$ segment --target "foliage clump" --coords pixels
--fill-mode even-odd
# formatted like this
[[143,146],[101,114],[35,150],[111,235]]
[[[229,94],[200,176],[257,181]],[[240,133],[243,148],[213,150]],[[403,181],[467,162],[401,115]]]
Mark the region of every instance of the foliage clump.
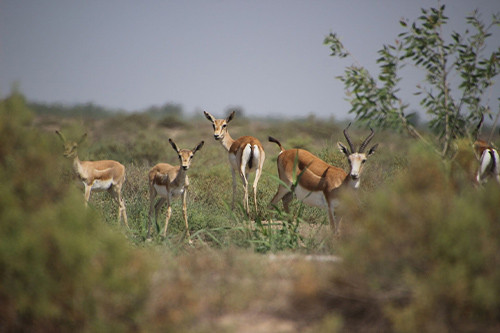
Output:
[[368,323],[385,331],[411,332],[460,331],[491,331],[500,326],[500,242],[500,212],[497,207],[500,200],[500,188],[493,182],[484,188],[478,189],[464,185],[457,189],[456,182],[436,155],[419,148],[411,151],[409,155],[408,170],[402,173],[392,182],[365,196],[363,207],[358,207],[358,199],[346,197],[343,207],[345,233],[338,250],[344,261],[334,276],[325,303],[344,315],[344,321],[348,326]]
[[21,94],[15,93],[0,102],[0,180],[2,187],[0,200],[0,331],[67,331],[75,329],[86,331],[136,331],[142,319],[143,304],[148,296],[147,290],[151,266],[143,255],[130,247],[122,236],[102,223],[92,211],[84,208],[82,194],[61,179],[60,169],[68,167],[62,156],[57,139],[30,126],[32,116]]
[[[496,76],[500,73],[500,48],[494,45],[488,49],[487,42],[492,36],[494,29],[500,26],[500,14],[493,14],[490,22],[483,22],[477,10],[465,19],[470,29],[462,33],[454,31],[448,36],[443,28],[448,22],[444,5],[438,8],[422,9],[422,15],[412,23],[405,20],[400,21],[403,31],[393,45],[384,45],[377,53],[381,56],[376,60],[380,67],[380,73],[377,80],[366,68],[357,63],[347,67],[343,76],[337,77],[343,82],[352,107],[350,111],[361,121],[377,127],[398,129],[424,141],[429,141],[417,128],[414,124],[416,113],[407,111],[410,105],[400,97],[402,77],[400,73],[404,67],[410,66],[419,70],[425,78],[419,82],[412,82],[416,88],[415,95],[420,96],[420,107],[429,117],[429,125],[435,136],[434,145],[443,158],[454,155],[453,144],[455,140],[464,137],[475,137],[477,125],[484,114],[491,116],[490,99]],[[344,58],[353,55],[344,47],[336,33],[330,33],[325,39],[324,43],[329,46],[333,56]]]

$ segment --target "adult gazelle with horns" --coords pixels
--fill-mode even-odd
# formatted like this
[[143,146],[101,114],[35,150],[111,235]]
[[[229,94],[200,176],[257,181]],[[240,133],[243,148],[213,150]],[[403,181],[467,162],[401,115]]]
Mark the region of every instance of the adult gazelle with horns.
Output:
[[360,177],[367,158],[374,153],[378,143],[373,146],[365,153],[367,147],[374,135],[374,131],[363,141],[358,150],[356,150],[348,134],[349,125],[343,132],[349,146],[349,149],[340,142],[337,143],[339,149],[348,159],[350,167],[349,175],[342,169],[329,164],[304,149],[291,149],[285,150],[279,141],[273,137],[269,137],[269,141],[278,144],[280,151],[277,161],[279,178],[284,183],[279,185],[278,190],[270,204],[275,205],[282,199],[285,211],[289,211],[289,205],[295,193],[298,199],[311,206],[327,208],[331,226],[335,233],[339,234],[339,228],[335,220],[334,209],[337,203],[339,188],[350,186],[358,189],[360,185]]

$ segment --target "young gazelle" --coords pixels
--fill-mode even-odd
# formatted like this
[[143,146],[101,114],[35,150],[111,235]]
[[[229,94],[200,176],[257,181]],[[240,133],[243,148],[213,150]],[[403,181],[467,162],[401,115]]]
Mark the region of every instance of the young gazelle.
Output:
[[[204,141],[201,141],[193,150],[183,149],[179,149],[173,141],[169,139],[170,144],[177,153],[180,161],[180,166],[173,166],[167,163],[160,163],[151,168],[149,172],[149,181],[150,203],[148,228],[147,239],[151,239],[151,228],[153,220],[153,210],[154,212],[154,220],[155,224],[160,209],[166,202],[167,206],[166,220],[163,231],[161,235],[165,237],[172,210],[171,205],[172,199],[176,197],[182,196],[183,214],[186,227],[186,233],[190,244],[191,242],[187,217],[187,194],[189,183],[187,172],[190,166],[193,157],[196,152],[202,148]],[[156,196],[162,197],[155,204]]]
[[123,217],[124,224],[128,227],[127,217],[125,204],[121,193],[122,187],[125,181],[125,167],[119,162],[112,160],[88,161],[80,161],[77,151],[78,146],[85,140],[87,134],[85,133],[78,142],[68,142],[60,131],[55,131],[63,142],[64,152],[64,156],[73,159],[73,168],[78,177],[82,181],[85,188],[85,204],[87,207],[91,191],[108,191],[117,202],[119,207],[118,216],[118,224]]
[[234,205],[237,188],[236,181],[236,173],[238,173],[242,179],[244,192],[244,207],[249,215],[248,182],[249,173],[255,171],[255,176],[253,184],[253,189],[255,209],[257,213],[257,187],[263,168],[265,157],[265,153],[262,145],[257,138],[250,136],[243,136],[235,140],[231,138],[227,129],[227,125],[233,118],[235,114],[234,110],[226,119],[217,119],[209,113],[204,110],[204,115],[213,125],[214,135],[214,139],[220,141],[223,147],[228,151],[229,161],[231,166],[233,194],[231,207],[234,209]]
[[360,177],[364,164],[369,156],[373,154],[378,144],[369,149],[368,153],[364,153],[365,149],[374,135],[373,129],[369,135],[362,143],[358,151],[356,151],[347,133],[349,125],[344,131],[344,135],[349,145],[350,151],[340,142],[337,143],[338,147],[346,156],[350,165],[350,170],[349,175],[342,169],[331,165],[325,162],[308,151],[301,149],[293,149],[285,150],[277,139],[269,137],[269,141],[278,144],[281,150],[278,157],[277,162],[279,177],[284,184],[280,184],[277,192],[271,202],[272,205],[277,205],[280,199],[283,201],[284,209],[288,212],[289,204],[293,197],[292,191],[296,195],[298,199],[311,206],[319,207],[328,209],[329,218],[332,229],[338,234],[339,229],[335,221],[334,208],[337,202],[338,193],[341,188],[349,186],[356,188],[360,187]]

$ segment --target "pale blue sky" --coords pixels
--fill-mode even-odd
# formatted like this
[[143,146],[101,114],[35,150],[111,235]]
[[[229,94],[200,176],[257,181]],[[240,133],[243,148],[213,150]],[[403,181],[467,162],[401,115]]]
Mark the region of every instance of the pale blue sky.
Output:
[[[438,5],[436,1],[311,0],[195,1],[86,0],[82,1],[52,0],[38,1],[0,0],[0,94],[5,97],[14,82],[18,82],[21,90],[30,100],[45,102],[80,103],[91,102],[108,107],[133,111],[167,103],[181,104],[187,113],[200,112],[205,109],[215,115],[221,114],[230,106],[242,106],[247,116],[301,116],[313,113],[320,117],[346,118],[350,106],[346,101],[342,83],[335,79],[351,61],[329,57],[329,48],[323,45],[323,39],[330,32],[336,32],[361,64],[375,71],[376,52],[385,43],[393,43],[401,29],[398,21],[403,17],[413,20],[420,15],[420,9]],[[460,31],[464,29],[464,17],[477,7],[488,21],[492,12],[500,12],[500,0],[450,0],[440,2],[446,4],[451,28]]]

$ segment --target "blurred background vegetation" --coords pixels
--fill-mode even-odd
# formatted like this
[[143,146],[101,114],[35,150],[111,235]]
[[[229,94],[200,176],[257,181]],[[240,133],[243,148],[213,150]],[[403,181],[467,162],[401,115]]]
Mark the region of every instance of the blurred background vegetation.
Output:
[[[345,158],[335,147],[345,125],[332,119],[316,119],[313,115],[293,120],[251,119],[236,116],[229,129],[233,137],[250,134],[262,140],[267,156],[258,192],[260,212],[246,216],[241,206],[233,212],[227,206],[231,199],[231,178],[226,153],[213,138],[211,125],[201,115],[185,116],[179,106],[166,106],[133,113],[107,110],[90,104],[88,114],[83,106],[65,106],[64,117],[59,108],[29,102],[17,91],[0,101],[0,240],[0,331],[54,331],[75,329],[85,331],[242,331],[246,327],[265,330],[283,325],[283,332],[380,331],[497,331],[500,327],[500,187],[494,181],[478,189],[472,181],[476,165],[469,141],[461,141],[456,158],[448,161],[413,139],[397,133],[378,131],[374,140],[382,145],[366,166],[361,191],[344,195],[337,215],[342,225],[342,237],[334,238],[328,226],[326,212],[294,202],[290,215],[267,207],[277,188],[276,167],[277,147],[266,140],[269,133],[280,139],[286,148],[301,147],[310,150],[324,160],[347,169]],[[170,136],[183,148],[191,148],[202,139],[206,144],[195,158],[189,173],[191,184],[188,199],[188,218],[194,245],[188,245],[184,238],[180,202],[175,202],[167,237],[145,242],[149,203],[147,172],[157,162],[179,163],[167,141]],[[127,230],[116,222],[116,204],[107,193],[93,193],[87,210],[83,204],[83,194],[71,172],[71,162],[65,159],[54,130],[61,129],[70,140],[88,132],[88,139],[79,150],[81,160],[114,159],[126,165],[127,179],[123,190],[131,229]],[[351,137],[359,139],[366,135],[366,129],[353,128]],[[164,211],[158,223],[164,223]]]

